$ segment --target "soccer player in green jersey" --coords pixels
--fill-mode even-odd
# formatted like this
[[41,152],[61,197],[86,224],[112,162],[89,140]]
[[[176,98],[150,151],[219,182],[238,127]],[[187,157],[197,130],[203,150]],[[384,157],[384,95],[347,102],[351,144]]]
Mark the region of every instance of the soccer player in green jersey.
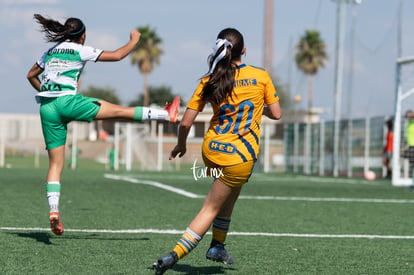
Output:
[[123,59],[132,51],[142,35],[136,30],[131,30],[129,41],[124,45],[113,51],[106,51],[84,45],[86,36],[86,27],[79,18],[68,18],[64,24],[52,19],[46,18],[39,14],[35,14],[34,18],[40,25],[48,42],[55,42],[54,46],[45,51],[38,61],[32,66],[27,75],[28,80],[34,89],[38,91],[36,98],[40,106],[40,114],[44,139],[49,158],[49,167],[46,180],[46,189],[50,212],[49,219],[52,232],[57,235],[62,235],[64,231],[59,214],[59,201],[61,186],[61,175],[64,165],[64,157],[67,131],[67,124],[72,121],[87,121],[119,118],[134,121],[161,120],[176,122],[180,98],[176,97],[171,104],[167,104],[165,109],[161,109],[142,107],[127,107],[116,105],[100,99],[86,97],[78,93],[78,80],[87,61],[119,61]]

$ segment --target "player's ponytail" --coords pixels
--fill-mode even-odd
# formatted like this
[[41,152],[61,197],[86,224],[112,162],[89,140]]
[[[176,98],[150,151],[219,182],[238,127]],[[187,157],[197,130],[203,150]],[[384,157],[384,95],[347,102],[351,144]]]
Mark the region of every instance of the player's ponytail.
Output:
[[210,77],[206,84],[204,86],[202,93],[203,100],[210,102],[214,104],[219,104],[225,100],[231,93],[234,86],[235,66],[234,62],[240,59],[244,44],[243,37],[241,33],[235,29],[228,28],[221,31],[218,36],[215,47],[213,49],[213,53],[210,55],[208,60],[209,64],[209,72],[207,73]]
[[61,24],[61,23],[57,21],[52,19],[48,19],[39,14],[34,14],[35,20],[42,26],[42,30],[45,34],[45,37],[48,42],[62,42],[67,40],[74,41],[78,41],[82,35],[85,31],[85,26],[81,20],[77,18],[68,18],[65,22],[65,24]]

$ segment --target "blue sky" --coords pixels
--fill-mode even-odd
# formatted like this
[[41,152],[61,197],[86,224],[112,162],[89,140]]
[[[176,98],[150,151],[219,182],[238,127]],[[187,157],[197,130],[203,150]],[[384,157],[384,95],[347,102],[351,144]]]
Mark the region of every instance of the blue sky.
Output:
[[[170,86],[174,93],[182,95],[184,101],[188,100],[197,84],[198,80],[207,70],[207,59],[218,32],[225,27],[235,27],[244,34],[247,54],[244,60],[247,64],[262,66],[264,0],[211,0],[207,1],[187,0],[163,0],[151,1],[129,0],[111,1],[17,0],[0,0],[0,32],[2,39],[2,49],[0,53],[0,77],[2,81],[2,99],[0,103],[0,113],[37,113],[38,107],[34,100],[35,93],[25,78],[27,72],[45,49],[52,45],[45,42],[43,36],[33,18],[35,12],[58,19],[62,22],[68,17],[80,17],[87,26],[86,44],[105,50],[114,50],[128,41],[130,29],[148,24],[156,29],[163,42],[164,54],[161,58],[161,64],[154,69],[149,78],[150,84],[156,86],[163,85]],[[352,97],[352,117],[360,117],[392,114],[395,90],[395,60],[397,55],[398,8],[400,0],[364,0],[360,5],[346,4],[345,54],[342,117],[348,117],[347,100]],[[323,109],[328,119],[333,117],[336,21],[336,3],[331,0],[274,0],[274,73],[285,83],[290,82],[292,95],[301,94],[303,99],[296,108],[306,108],[307,79],[296,67],[293,57],[295,45],[307,29],[317,29],[326,43],[329,60],[314,79],[313,105]],[[87,63],[83,77],[82,89],[91,85],[114,88],[125,105],[143,91],[143,78],[128,57],[122,61],[115,63]],[[404,56],[414,56],[414,0],[404,0],[402,19],[402,52]],[[350,74],[350,41],[352,14],[353,9],[356,13],[354,49],[354,68]]]

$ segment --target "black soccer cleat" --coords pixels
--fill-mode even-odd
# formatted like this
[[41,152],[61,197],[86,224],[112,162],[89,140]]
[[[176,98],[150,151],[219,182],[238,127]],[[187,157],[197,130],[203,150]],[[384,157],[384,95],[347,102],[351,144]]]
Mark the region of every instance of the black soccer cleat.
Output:
[[177,254],[173,251],[160,257],[153,265],[153,269],[155,270],[155,274],[158,275],[164,274],[165,271],[173,267],[178,260],[178,258]]
[[234,261],[233,257],[228,254],[224,247],[224,244],[220,243],[216,242],[218,243],[213,244],[208,250],[206,254],[206,258],[213,261],[220,262],[226,264],[232,264],[235,262]]

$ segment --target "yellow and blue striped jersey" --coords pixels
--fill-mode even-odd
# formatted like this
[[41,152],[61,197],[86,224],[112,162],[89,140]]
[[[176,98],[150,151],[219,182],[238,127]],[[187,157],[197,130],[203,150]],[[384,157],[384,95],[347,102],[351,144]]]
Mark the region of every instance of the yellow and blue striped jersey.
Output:
[[[260,126],[264,108],[264,104],[272,104],[278,102],[279,98],[276,90],[268,73],[262,69],[243,64],[237,67],[235,75],[235,85],[232,93],[225,101],[220,104],[212,104],[214,113],[211,119],[209,128],[204,138],[202,149],[203,155],[213,162],[219,165],[232,165],[252,160],[256,160],[259,152],[260,136]],[[187,106],[187,108],[199,111],[202,111],[207,102],[202,100],[202,90],[209,77],[207,76],[201,80]]]

